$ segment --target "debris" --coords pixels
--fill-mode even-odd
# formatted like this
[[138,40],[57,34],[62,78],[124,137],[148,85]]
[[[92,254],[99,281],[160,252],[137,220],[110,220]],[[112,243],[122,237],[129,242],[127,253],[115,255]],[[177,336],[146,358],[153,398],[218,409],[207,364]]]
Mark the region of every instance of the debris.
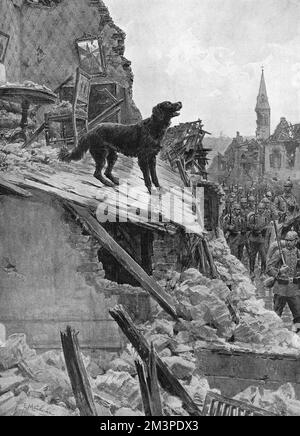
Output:
[[5,394],[0,396],[0,416],[13,416],[15,412],[17,405],[18,404],[17,399],[12,392],[8,392]]
[[155,349],[158,353],[168,347],[172,346],[173,341],[169,338],[171,337],[161,334],[153,334],[155,335],[146,334],[145,337],[148,341],[153,343],[155,348]]
[[3,374],[1,374],[0,381],[0,395],[1,395],[10,391],[13,391],[24,382],[24,378],[21,376],[13,376],[3,377]]
[[195,402],[201,409],[203,405],[207,394],[210,391],[210,387],[208,382],[206,378],[202,378],[198,375],[195,375],[191,378],[190,383],[187,387],[187,389]]
[[168,395],[164,395],[163,398],[163,410],[165,415],[168,416],[189,416],[187,412],[184,410],[182,402],[179,398],[172,396]]
[[132,409],[126,408],[121,408],[116,412],[115,416],[146,416],[143,413],[137,410],[133,411]]
[[145,416],[163,416],[161,398],[158,384],[157,375],[156,356],[154,348],[153,343],[151,343],[151,347],[149,359],[141,364],[138,358],[135,362],[136,367],[139,381]]
[[67,370],[70,378],[74,396],[81,416],[97,416],[97,413],[91,388],[90,384],[80,351],[76,332],[71,327],[67,327],[66,331],[61,334],[61,339]]
[[43,359],[47,365],[52,366],[60,370],[64,370],[66,369],[63,354],[61,351],[52,350],[44,353],[42,356]]
[[132,377],[129,373],[125,372],[120,372],[109,370],[106,374],[97,378],[96,381],[97,388],[100,394],[104,393],[111,395],[112,398],[116,399],[119,404],[123,407],[129,407],[133,409],[138,409],[142,410],[142,402],[139,385],[138,381]]
[[99,367],[99,366],[96,362],[92,361],[91,361],[87,367],[87,371],[90,376],[95,379],[99,376],[104,374],[104,372],[103,368]]
[[117,358],[110,363],[110,369],[117,372],[127,372],[131,375],[135,375],[136,374],[136,370],[135,366],[128,362],[120,358]]
[[176,378],[180,379],[181,380],[189,379],[192,375],[196,369],[196,367],[195,363],[190,362],[183,358],[178,356],[174,356],[170,357],[166,357],[162,359],[164,363],[166,363]]
[[259,388],[251,386],[236,396],[235,399],[246,402],[255,406],[262,408],[275,414],[279,416],[300,416],[300,401],[297,401],[295,391],[293,387],[289,382],[279,388],[277,391],[272,391]]
[[6,341],[6,329],[4,325],[0,323],[0,347],[3,347]]
[[66,372],[58,369],[52,366],[46,364],[42,356],[37,356],[20,364],[20,368],[30,377],[35,381],[43,384],[47,385],[48,389],[48,395],[53,399],[60,398],[63,400],[68,397],[72,394],[72,390],[68,376]]
[[17,406],[15,411],[14,416],[72,416],[73,414],[65,408],[54,405],[50,405],[43,401],[39,399],[35,398],[29,398],[24,401],[20,402]]
[[168,337],[173,337],[174,333],[174,328],[175,322],[170,321],[166,320],[156,319],[152,325],[151,334],[157,333],[158,334],[164,334],[170,336]]
[[[183,404],[184,409],[192,416],[197,416],[201,415],[201,412],[192,400],[188,393],[160,358],[157,356],[157,369],[158,379],[162,387],[172,395],[179,397]],[[126,312],[122,306],[116,306],[110,313],[124,333],[128,338],[142,359],[143,360],[149,359],[150,348],[144,337],[139,332],[134,325],[128,314]]]
[[26,342],[26,334],[15,334],[11,335],[5,343],[3,347],[0,347],[0,370],[6,370],[12,368],[17,365],[23,360],[25,360],[35,356],[36,355],[35,351],[31,350],[28,346]]
[[165,349],[159,353],[159,354],[161,358],[164,357],[168,357],[172,356],[172,353],[170,349],[168,348]]

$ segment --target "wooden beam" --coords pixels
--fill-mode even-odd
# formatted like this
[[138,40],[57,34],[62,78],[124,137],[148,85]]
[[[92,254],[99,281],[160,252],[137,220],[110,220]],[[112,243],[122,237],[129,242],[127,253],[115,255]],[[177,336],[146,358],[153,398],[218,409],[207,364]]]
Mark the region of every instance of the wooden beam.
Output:
[[92,215],[89,211],[84,208],[68,202],[65,204],[66,208],[75,214],[87,228],[88,231],[95,236],[104,248],[108,250],[121,265],[138,281],[143,289],[147,291],[168,314],[172,316],[173,319],[178,320],[178,317],[175,306],[175,302],[172,297],[163,290],[157,282],[144,271],[142,267],[135,262],[132,258],[108,233]]
[[214,261],[213,257],[209,249],[208,243],[206,239],[204,237],[203,240],[203,245],[204,251],[206,255],[211,271],[211,275],[213,279],[215,279],[219,278],[219,275],[216,267]]
[[104,110],[101,114],[97,115],[94,119],[90,121],[88,125],[88,129],[90,130],[97,126],[97,125],[106,121],[110,116],[114,114],[114,110],[119,108],[124,101],[124,99],[120,99],[111,105],[111,106]]
[[137,359],[136,361],[135,359],[135,364],[138,376],[140,386],[141,394],[143,405],[145,416],[152,416],[152,414],[150,402],[150,396],[148,387],[144,370],[144,368],[141,362]]
[[159,389],[158,378],[157,376],[156,355],[154,348],[153,341],[151,344],[150,354],[147,367],[147,382],[149,387],[150,401],[152,416],[163,416],[162,406]]
[[157,376],[156,361],[156,356],[154,348],[153,343],[151,343],[151,348],[149,358],[142,366],[139,361],[140,360],[136,360],[135,363],[138,375],[145,414],[147,416],[163,416],[163,412]]
[[2,190],[3,189],[5,193],[9,193],[23,197],[32,197],[32,194],[25,190],[9,182],[8,182],[1,177],[0,178],[0,190]]
[[[178,397],[182,401],[184,409],[188,412],[190,416],[201,416],[201,412],[188,393],[162,360],[156,354],[156,366],[158,379],[163,389],[164,389],[172,395]],[[114,320],[116,321],[123,332],[135,349],[143,361],[147,363],[149,361],[151,350],[146,340],[137,329],[126,311],[122,306],[119,305],[109,311]]]
[[[204,253],[205,255],[211,271],[211,277],[214,279],[220,278],[216,267],[214,261],[213,257],[209,249],[208,243],[205,237],[204,236],[202,237],[203,247]],[[186,187],[190,187],[191,185],[188,175],[183,166],[182,162],[179,160],[177,160],[177,164],[182,180],[185,184]],[[196,198],[195,200],[196,211],[197,215],[199,224],[201,224],[201,212],[197,203]]]
[[35,131],[30,138],[27,139],[23,145],[22,148],[23,149],[30,145],[35,141],[45,128],[45,123],[42,123]]
[[91,388],[88,377],[80,352],[77,334],[72,328],[68,326],[65,332],[61,332],[61,341],[67,369],[68,372],[77,406],[81,416],[97,416],[97,413]]

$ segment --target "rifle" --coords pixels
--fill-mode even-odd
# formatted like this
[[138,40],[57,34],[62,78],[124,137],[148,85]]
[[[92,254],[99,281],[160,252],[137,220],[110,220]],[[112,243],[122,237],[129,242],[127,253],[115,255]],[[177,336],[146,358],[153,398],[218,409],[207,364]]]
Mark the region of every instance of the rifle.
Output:
[[255,196],[256,200],[255,205],[254,222],[254,225],[256,225],[256,220],[258,209],[258,195],[256,192],[256,198]]
[[[288,271],[289,268],[285,261],[284,254],[282,248],[281,242],[279,236],[277,225],[275,220],[273,220],[273,224],[275,232],[276,240],[278,247],[282,263],[281,272],[285,272]],[[270,277],[264,281],[264,286],[268,288],[272,288],[277,280],[278,280],[279,272],[278,275],[274,278],[275,277]]]

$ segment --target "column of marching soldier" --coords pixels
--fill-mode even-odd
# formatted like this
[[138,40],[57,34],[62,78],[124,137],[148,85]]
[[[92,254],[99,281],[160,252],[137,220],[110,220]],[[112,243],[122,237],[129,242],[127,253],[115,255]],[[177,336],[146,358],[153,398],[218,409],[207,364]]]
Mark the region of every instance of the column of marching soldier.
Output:
[[[259,189],[253,189],[246,196],[243,187],[235,186],[230,190],[224,186],[226,199],[224,212],[222,218],[222,225],[226,239],[232,254],[242,261],[248,258],[251,278],[254,282],[256,269],[260,261],[260,276],[264,285],[273,289],[274,297],[274,310],[281,317],[287,303],[293,315],[295,331],[300,334],[300,253],[298,246],[300,240],[298,233],[291,227],[283,239],[281,229],[299,216],[299,206],[295,197],[292,192],[293,188],[293,183],[289,180],[284,183],[283,193],[275,197],[271,190],[261,193]],[[271,235],[275,235],[273,244]]]

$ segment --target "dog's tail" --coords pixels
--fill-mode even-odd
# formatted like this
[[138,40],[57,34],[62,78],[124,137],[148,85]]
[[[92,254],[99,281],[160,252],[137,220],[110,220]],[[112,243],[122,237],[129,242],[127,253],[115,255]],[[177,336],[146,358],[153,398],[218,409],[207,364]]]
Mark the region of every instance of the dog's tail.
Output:
[[68,149],[64,147],[59,151],[58,155],[58,159],[65,162],[77,161],[81,160],[85,153],[89,150],[90,146],[90,144],[87,133],[81,137],[76,147],[69,151]]

